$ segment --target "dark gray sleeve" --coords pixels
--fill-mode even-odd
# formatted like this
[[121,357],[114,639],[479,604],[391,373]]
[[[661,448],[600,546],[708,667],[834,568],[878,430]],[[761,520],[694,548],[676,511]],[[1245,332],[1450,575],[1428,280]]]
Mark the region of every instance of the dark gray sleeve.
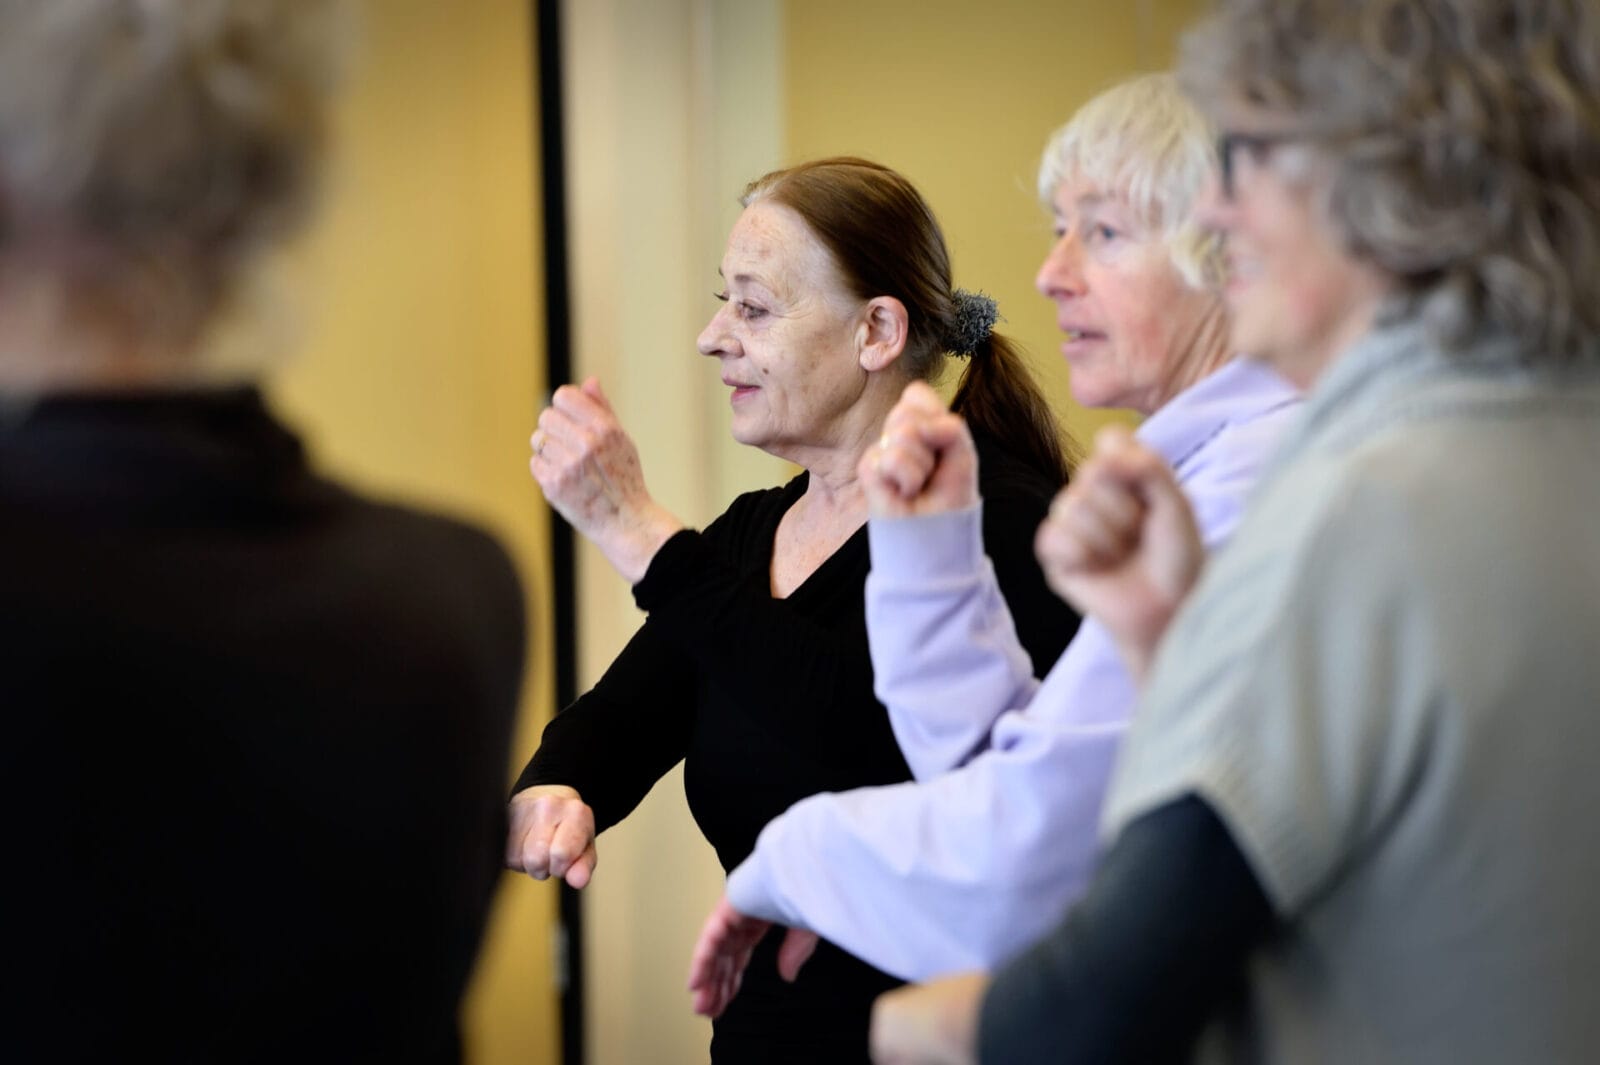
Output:
[[997,972],[983,1002],[979,1028],[980,1061],[985,1065],[1185,1061],[1206,1019],[1237,989],[1248,953],[1273,929],[1274,919],[1266,897],[1228,831],[1205,801],[1190,795],[1155,809],[1131,822],[1113,844],[1089,890],[1055,931]]

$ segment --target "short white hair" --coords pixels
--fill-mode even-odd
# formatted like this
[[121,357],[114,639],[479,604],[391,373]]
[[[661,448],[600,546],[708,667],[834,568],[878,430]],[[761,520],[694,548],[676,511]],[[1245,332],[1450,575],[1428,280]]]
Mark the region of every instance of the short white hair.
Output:
[[1145,223],[1161,231],[1175,267],[1193,288],[1218,289],[1224,281],[1220,237],[1198,225],[1193,218],[1194,203],[1217,167],[1215,136],[1211,123],[1181,91],[1172,73],[1157,73],[1135,77],[1097,95],[1081,107],[1066,124],[1052,134],[1043,153],[1038,174],[1038,197],[1050,209],[1058,186],[1068,178],[1083,179],[1126,201]]

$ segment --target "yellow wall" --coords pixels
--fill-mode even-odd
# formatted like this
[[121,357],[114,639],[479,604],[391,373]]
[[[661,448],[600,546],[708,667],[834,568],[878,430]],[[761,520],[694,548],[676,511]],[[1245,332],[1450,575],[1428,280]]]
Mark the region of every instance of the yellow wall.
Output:
[[[321,224],[294,260],[291,281],[306,321],[299,354],[276,389],[287,416],[305,430],[322,465],[376,492],[453,512],[490,527],[513,551],[527,587],[533,633],[529,677],[515,751],[525,758],[550,707],[549,611],[540,590],[548,587],[548,514],[526,472],[526,442],[544,390],[531,19],[528,0],[478,0],[454,5],[425,0],[368,0],[339,119],[333,173]],[[558,1060],[556,996],[549,966],[555,889],[506,875],[463,1020],[469,1059],[482,1065],[540,1065]],[[373,892],[383,891],[384,876],[406,876],[402,855],[392,870],[374,870]]]
[[946,230],[957,283],[996,296],[1008,332],[1027,348],[1046,392],[1073,433],[1085,445],[1106,415],[1086,412],[1070,401],[1051,305],[1032,289],[1032,278],[1046,250],[1050,224],[1034,194],[1036,165],[1046,137],[1092,95],[1134,72],[1170,66],[1179,30],[1206,8],[1200,0],[981,0],[790,0],[787,6],[787,147],[790,160],[836,154],[862,154],[899,169],[919,185]]

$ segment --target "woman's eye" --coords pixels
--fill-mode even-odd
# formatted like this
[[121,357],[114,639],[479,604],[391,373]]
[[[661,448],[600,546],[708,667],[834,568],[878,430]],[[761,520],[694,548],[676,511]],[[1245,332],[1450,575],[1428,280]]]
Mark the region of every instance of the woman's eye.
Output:
[[1107,242],[1118,238],[1120,235],[1118,231],[1110,226],[1100,222],[1093,227],[1092,232],[1094,239],[1100,242]]
[[1261,166],[1266,163],[1273,149],[1277,147],[1279,142],[1273,139],[1259,138],[1245,138],[1240,144],[1246,157],[1253,166]]
[[764,316],[767,312],[765,308],[741,299],[732,299],[727,291],[713,293],[714,298],[725,303],[732,301],[733,306],[738,317],[745,320],[752,320]]

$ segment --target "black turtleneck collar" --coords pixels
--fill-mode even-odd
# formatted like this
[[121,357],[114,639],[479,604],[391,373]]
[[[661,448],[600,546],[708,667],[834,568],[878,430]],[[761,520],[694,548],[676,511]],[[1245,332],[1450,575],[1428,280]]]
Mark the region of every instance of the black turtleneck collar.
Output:
[[286,503],[311,504],[334,489],[311,476],[300,440],[273,417],[256,387],[135,393],[60,393],[29,402],[0,401],[0,508],[15,515],[32,511],[85,513],[103,519],[237,514],[240,509],[280,508]]

